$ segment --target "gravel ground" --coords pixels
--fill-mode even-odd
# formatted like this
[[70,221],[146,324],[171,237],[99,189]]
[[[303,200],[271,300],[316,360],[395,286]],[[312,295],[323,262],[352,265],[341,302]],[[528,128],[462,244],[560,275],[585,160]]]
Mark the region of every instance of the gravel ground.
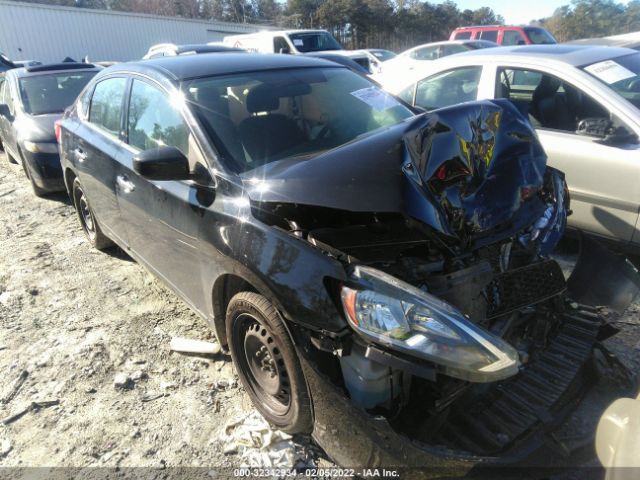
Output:
[[[33,409],[5,427],[0,425],[0,466],[149,466],[161,469],[167,466],[233,467],[244,461],[235,453],[228,453],[224,426],[255,414],[248,397],[237,385],[237,378],[229,357],[222,355],[208,358],[184,356],[168,350],[172,335],[211,341],[215,337],[204,321],[191,312],[179,299],[117,248],[105,254],[89,248],[65,193],[44,199],[35,197],[19,165],[12,165],[0,154],[0,379],[0,419],[19,413],[34,402],[60,402],[54,405]],[[640,304],[636,303],[618,320],[623,332],[607,343],[635,373],[640,369]],[[569,248],[562,251],[561,259],[569,269],[576,253]],[[27,377],[13,398],[8,398],[15,382]]]
[[[225,426],[254,412],[248,396],[237,385],[237,377],[228,355],[201,358],[170,352],[169,345],[172,336],[215,341],[210,327],[150,274],[117,248],[105,254],[92,249],[86,242],[66,193],[43,199],[35,197],[19,165],[11,165],[0,154],[0,379],[0,419],[22,411],[33,402],[56,401],[60,404],[32,411],[7,426],[0,425],[0,466],[202,466],[238,466],[242,460],[234,454],[225,454]],[[3,401],[23,372],[28,376],[13,399]]]

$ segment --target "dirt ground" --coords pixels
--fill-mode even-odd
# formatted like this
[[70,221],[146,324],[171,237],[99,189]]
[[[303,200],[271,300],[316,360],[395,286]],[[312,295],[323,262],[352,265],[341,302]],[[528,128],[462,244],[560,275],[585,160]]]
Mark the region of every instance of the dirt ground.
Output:
[[[19,165],[11,165],[0,154],[0,379],[0,419],[19,413],[34,402],[60,402],[54,405],[33,409],[8,425],[0,425],[0,466],[147,466],[162,469],[168,466],[236,467],[243,460],[224,442],[226,424],[255,413],[246,394],[237,385],[237,379],[229,357],[223,355],[207,358],[185,356],[168,350],[173,335],[209,341],[215,338],[206,323],[189,310],[178,298],[118,249],[104,254],[89,248],[65,193],[42,199],[35,197]],[[633,371],[640,369],[640,305],[635,303],[618,324],[625,329],[611,344]],[[16,381],[27,376],[13,398],[9,398]],[[565,252],[563,259],[571,263],[573,252]]]
[[[106,254],[89,248],[65,193],[41,199],[34,196],[20,166],[10,164],[0,155],[0,379],[0,419],[18,413],[33,402],[60,401],[58,405],[33,410],[7,426],[0,425],[0,466],[205,466],[237,466],[240,462],[236,455],[223,453],[226,424],[246,417],[254,411],[247,395],[240,388],[229,356],[223,355],[207,358],[189,356],[169,351],[172,336],[215,341],[212,331],[172,293],[117,248]],[[28,372],[26,380],[11,401],[2,402],[23,371]],[[115,385],[122,379],[125,389]]]

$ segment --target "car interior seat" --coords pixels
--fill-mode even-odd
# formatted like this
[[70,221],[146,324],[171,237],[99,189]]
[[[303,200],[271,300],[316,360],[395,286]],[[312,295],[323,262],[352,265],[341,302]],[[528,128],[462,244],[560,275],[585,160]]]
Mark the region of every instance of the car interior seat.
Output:
[[558,78],[547,75],[543,75],[540,82],[533,92],[529,113],[537,120],[541,127],[564,130],[573,130],[572,126],[575,122],[572,118],[566,98],[564,94],[558,91],[562,83]]
[[246,98],[246,106],[251,115],[240,123],[239,131],[243,146],[253,162],[260,164],[289,150],[305,141],[305,134],[299,127],[295,120],[281,113],[273,113],[280,108],[280,97],[275,86],[267,84],[260,84],[251,89]]

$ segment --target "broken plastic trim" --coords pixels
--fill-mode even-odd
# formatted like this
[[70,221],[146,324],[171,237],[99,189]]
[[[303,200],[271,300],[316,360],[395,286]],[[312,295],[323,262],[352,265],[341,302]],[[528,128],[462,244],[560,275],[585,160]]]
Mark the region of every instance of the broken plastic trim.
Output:
[[475,325],[451,305],[381,271],[366,266],[356,266],[351,276],[352,284],[341,287],[341,299],[348,322],[361,336],[376,343],[434,363],[439,372],[452,377],[479,383],[492,382],[514,376],[518,371],[519,363],[517,351],[499,338]]
[[619,313],[623,313],[640,292],[640,274],[635,266],[623,256],[613,254],[596,240],[580,231],[580,254],[573,271],[567,282],[570,297],[577,302],[592,306],[607,306]]

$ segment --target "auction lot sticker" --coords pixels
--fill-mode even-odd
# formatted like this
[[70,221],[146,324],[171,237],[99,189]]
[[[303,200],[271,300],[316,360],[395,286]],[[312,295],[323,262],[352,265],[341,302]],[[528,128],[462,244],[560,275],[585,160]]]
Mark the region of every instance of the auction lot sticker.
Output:
[[375,87],[368,87],[351,92],[351,95],[357,98],[363,102],[369,105],[377,111],[383,111],[396,106],[400,103],[390,95]]
[[634,77],[635,73],[627,69],[623,66],[612,60],[608,60],[600,62],[585,67],[585,70],[608,84],[612,84],[622,80]]

